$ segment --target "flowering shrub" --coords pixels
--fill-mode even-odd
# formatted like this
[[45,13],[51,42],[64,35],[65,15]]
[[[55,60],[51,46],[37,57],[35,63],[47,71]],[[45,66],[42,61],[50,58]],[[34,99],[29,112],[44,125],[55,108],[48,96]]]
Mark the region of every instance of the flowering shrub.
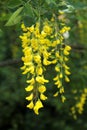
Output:
[[61,25],[59,26],[55,17],[56,17],[54,14],[53,17],[52,16],[51,20],[45,19],[42,24],[40,21],[38,21],[33,25],[29,27],[26,27],[23,22],[21,26],[21,27],[23,31],[23,35],[20,36],[20,38],[22,42],[22,46],[24,55],[22,58],[22,60],[24,64],[21,68],[23,70],[23,74],[27,74],[27,78],[26,83],[27,81],[28,85],[25,89],[28,93],[28,95],[26,98],[29,102],[29,104],[27,106],[28,108],[33,109],[36,114],[39,114],[38,110],[43,107],[43,105],[42,101],[47,99],[47,96],[44,94],[46,90],[46,84],[50,81],[47,79],[45,79],[44,72],[48,73],[46,69],[47,66],[54,64],[54,68],[56,76],[52,79],[54,82],[54,84],[57,88],[57,92],[56,92],[52,95],[55,97],[59,95],[61,96],[62,103],[63,102],[64,102],[66,98],[65,99],[64,92],[64,88],[63,83],[64,81],[69,82],[70,80],[68,76],[69,74],[70,76],[70,69],[67,65],[68,58],[69,52],[70,54],[71,47],[65,43],[64,42],[64,34],[70,30],[70,27],[68,27],[63,23],[59,24]]

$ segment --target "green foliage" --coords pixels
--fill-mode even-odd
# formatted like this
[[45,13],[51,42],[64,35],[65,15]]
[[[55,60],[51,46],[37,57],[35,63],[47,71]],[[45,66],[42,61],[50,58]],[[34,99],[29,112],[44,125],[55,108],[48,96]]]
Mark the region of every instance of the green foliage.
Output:
[[34,14],[32,6],[28,3],[26,3],[25,6],[24,10],[24,14],[25,16],[34,17]]
[[44,0],[48,3],[46,4],[56,4],[55,0]]
[[21,16],[19,15],[23,9],[23,7],[21,7],[17,9],[12,15],[6,24],[6,26],[11,26],[16,24],[20,22],[21,18]]
[[35,1],[36,0],[32,1],[31,0],[26,2],[26,1],[19,0],[17,1],[11,0],[13,1],[9,1],[7,5],[7,7],[11,9],[15,9],[15,13],[14,11],[13,13],[6,24],[6,26],[11,26],[16,24],[20,22],[20,20],[25,20],[27,18],[28,20],[32,19],[32,21],[30,22],[38,20],[40,16],[41,17],[45,17],[45,16],[49,17],[51,14],[51,17],[53,13],[56,13],[56,15],[61,8],[64,12],[68,12],[68,13],[73,11],[74,10],[73,6],[69,3],[67,5],[67,0],[66,2],[64,1],[59,1],[59,2],[56,0],[44,0],[46,1],[41,0]]
[[12,9],[20,6],[24,3],[20,0],[14,0],[16,1],[12,0],[9,0],[7,5],[9,9],[10,7]]

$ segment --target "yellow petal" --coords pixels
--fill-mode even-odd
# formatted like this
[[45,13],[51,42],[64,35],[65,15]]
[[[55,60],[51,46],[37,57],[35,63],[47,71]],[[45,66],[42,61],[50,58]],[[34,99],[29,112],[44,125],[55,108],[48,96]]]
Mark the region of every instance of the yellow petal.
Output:
[[59,76],[61,78],[63,78],[63,74],[61,72]]
[[33,109],[36,115],[37,114],[38,116],[39,112],[38,112],[40,108],[43,108],[43,106],[42,102],[38,99],[38,100],[35,104],[34,108]]
[[52,64],[58,63],[57,62],[56,58],[55,60],[51,61]]
[[60,81],[57,86],[57,88],[60,88],[62,85]]
[[42,75],[43,71],[42,67],[38,67],[37,66],[36,71],[38,75]]
[[66,76],[65,75],[65,80],[66,82],[70,82],[70,79]]
[[31,101],[27,106],[27,108],[32,109],[33,109],[34,105],[33,101]]
[[26,96],[26,100],[32,100],[33,98],[33,93],[31,93],[27,98]]
[[58,80],[58,75],[52,79],[55,81]]
[[59,91],[61,94],[64,93],[64,88],[62,86]]
[[24,89],[27,91],[32,91],[33,90],[33,86],[31,85],[30,85]]
[[34,78],[30,78],[32,79],[25,81],[28,83],[34,84],[35,83],[35,79]]
[[61,99],[64,104],[65,99],[66,100],[65,96],[64,97],[62,94]]
[[72,48],[68,45],[64,48],[68,51],[72,50],[70,49]]
[[23,66],[19,69],[24,70],[26,69],[26,66]]
[[64,57],[64,61],[68,61],[69,59],[66,57]]
[[38,54],[34,56],[34,61],[37,63],[41,63],[41,58],[39,54]]
[[55,54],[58,59],[60,56],[58,50]]
[[66,68],[65,73],[66,75],[70,75],[71,74]]
[[58,72],[60,72],[60,68],[57,66],[56,65],[55,70]]
[[36,80],[37,82],[42,84],[50,82],[47,80],[43,78],[45,77],[38,76],[37,75]]
[[64,55],[69,55],[69,52],[68,51],[64,49]]
[[46,91],[46,87],[43,85],[42,85],[38,87],[38,91],[41,93],[44,93]]
[[40,97],[41,100],[46,100],[48,98],[43,94],[41,92]]
[[57,81],[53,84],[58,85],[59,83],[59,81]]
[[58,92],[57,92],[52,96],[57,97],[58,96]]
[[46,65],[50,65],[51,63],[51,61],[49,61],[45,58],[44,57],[43,64]]

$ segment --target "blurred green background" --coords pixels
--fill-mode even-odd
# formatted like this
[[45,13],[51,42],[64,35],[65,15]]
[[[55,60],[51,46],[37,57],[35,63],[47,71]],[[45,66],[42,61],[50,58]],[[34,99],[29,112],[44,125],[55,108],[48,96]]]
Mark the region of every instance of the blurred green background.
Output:
[[[52,95],[52,87],[51,89],[52,83],[50,82],[47,87],[49,91],[48,96],[49,94],[49,99],[44,104],[44,109],[40,110],[40,112],[39,116],[35,115],[32,111],[26,108],[27,103],[25,99],[26,95],[25,90],[26,85],[25,80],[26,82],[26,76],[22,75],[21,72],[20,68],[22,65],[21,59],[22,53],[21,43],[19,39],[19,35],[21,34],[20,25],[15,25],[10,27],[6,26],[5,25],[12,12],[14,12],[16,8],[9,9],[9,3],[8,5],[9,0],[0,0],[0,130],[36,130],[34,129],[41,130],[77,130],[81,129],[82,130],[87,130],[87,98],[84,105],[84,107],[83,105],[84,110],[82,114],[79,114],[77,109],[76,111],[77,119],[75,120],[72,115],[70,110],[72,106],[76,106],[75,105],[79,100],[84,89],[85,88],[87,88],[87,1],[85,0],[68,0],[73,6],[75,10],[71,13],[67,13],[67,18],[69,21],[69,26],[71,27],[70,36],[68,42],[72,45],[72,49],[69,62],[68,63],[71,69],[71,73],[72,73],[70,77],[71,82],[67,84],[65,82],[66,89],[65,94],[67,99],[65,103],[62,104],[58,98],[53,98]],[[52,72],[52,67],[51,65],[48,69],[49,74],[48,72],[47,77],[48,75],[49,77]],[[17,4],[17,0],[14,0],[14,5],[20,5],[19,3]],[[35,0],[31,2],[34,4]],[[10,8],[11,6],[11,1],[10,3]],[[31,19],[29,18],[32,22],[32,17]],[[23,1],[27,2],[27,0]]]

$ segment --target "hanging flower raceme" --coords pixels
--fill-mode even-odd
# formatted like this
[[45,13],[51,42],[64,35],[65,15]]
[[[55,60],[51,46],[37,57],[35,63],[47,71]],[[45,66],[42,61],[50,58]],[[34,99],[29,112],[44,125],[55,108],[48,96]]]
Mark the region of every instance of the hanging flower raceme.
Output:
[[[78,113],[81,114],[83,113],[85,102],[86,104],[87,96],[87,88],[84,88],[81,93],[80,97],[78,98],[79,97],[75,97],[76,103],[75,105],[71,107],[71,113],[70,114],[74,117],[72,118],[77,119],[77,115]],[[75,93],[76,93],[76,92],[75,91]],[[79,100],[78,101],[78,99],[79,99]]]
[[46,71],[46,67],[52,64],[56,65],[54,69],[57,75],[54,78],[54,84],[57,86],[58,90],[54,95],[54,96],[58,96],[59,92],[61,94],[62,102],[64,102],[65,98],[63,94],[64,93],[63,80],[64,78],[66,82],[68,82],[70,81],[68,77],[68,75],[70,75],[69,67],[66,64],[67,59],[68,61],[68,56],[70,52],[71,48],[69,45],[65,45],[63,42],[64,39],[63,34],[71,28],[64,26],[59,30],[57,26],[55,29],[55,24],[54,20],[52,21],[45,20],[43,23],[44,24],[40,24],[38,21],[36,24],[29,27],[26,27],[23,22],[21,26],[21,27],[23,31],[23,35],[20,36],[20,38],[22,42],[22,46],[24,55],[22,58],[24,65],[24,66],[20,68],[23,70],[23,74],[25,74],[27,75],[27,79],[26,81],[28,85],[25,89],[28,93],[28,95],[25,99],[29,101],[29,103],[27,106],[28,108],[33,109],[36,114],[39,114],[39,109],[43,107],[43,105],[42,101],[47,99],[47,97],[44,93],[46,92],[46,84],[50,81],[44,77],[44,71]]

